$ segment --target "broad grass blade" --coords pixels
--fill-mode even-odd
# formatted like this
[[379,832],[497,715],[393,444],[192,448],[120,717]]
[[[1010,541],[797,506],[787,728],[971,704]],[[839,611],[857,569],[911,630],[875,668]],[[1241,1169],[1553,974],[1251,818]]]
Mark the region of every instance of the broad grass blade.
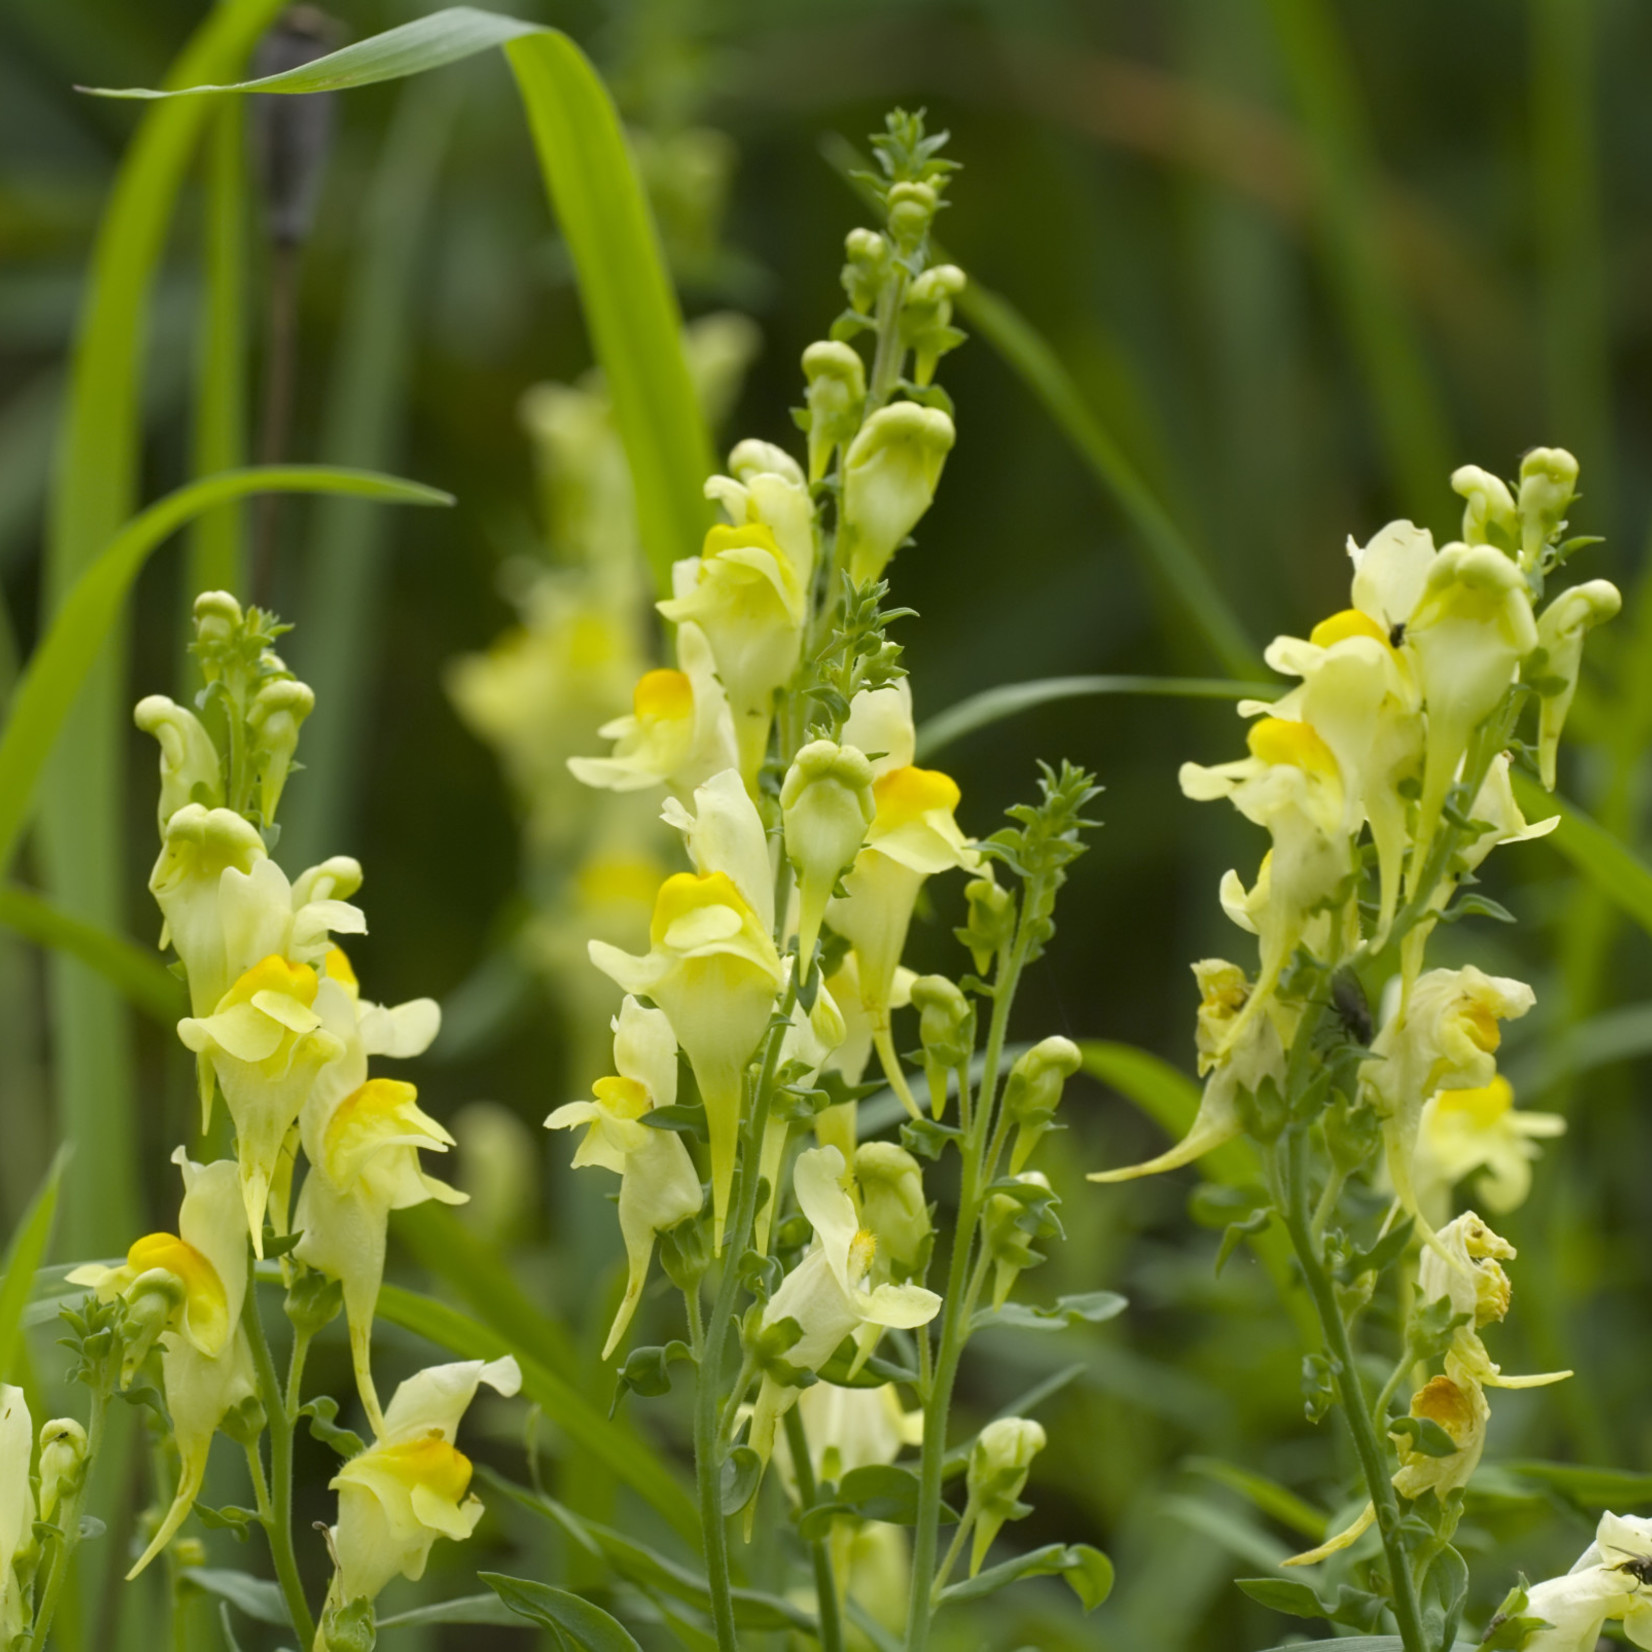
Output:
[[35,1275],[44,1260],[56,1214],[59,1187],[68,1149],[62,1147],[6,1250],[3,1275],[0,1279],[0,1381],[10,1378],[19,1346],[23,1316],[33,1289]]
[[70,954],[102,976],[135,1007],[169,1027],[188,1011],[184,988],[152,951],[67,913],[35,892],[15,886],[0,887],[0,923],[35,944]]

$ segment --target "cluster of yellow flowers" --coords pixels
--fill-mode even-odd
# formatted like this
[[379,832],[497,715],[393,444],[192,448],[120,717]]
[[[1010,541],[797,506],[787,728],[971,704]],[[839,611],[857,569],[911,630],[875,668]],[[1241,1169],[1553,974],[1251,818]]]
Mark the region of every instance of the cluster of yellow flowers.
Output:
[[[350,900],[363,880],[358,862],[338,856],[290,880],[267,852],[278,801],[312,697],[270,647],[281,628],[221,591],[195,601],[196,652],[206,680],[200,715],[159,695],[140,701],[135,720],[160,743],[160,853],[149,883],[165,919],[162,936],[181,960],[193,1012],[177,1024],[180,1041],[197,1056],[203,1139],[213,1140],[216,1100],[221,1095],[233,1129],[234,1156],[199,1165],[177,1149],[184,1189],[175,1230],[137,1238],[120,1266],[85,1265],[69,1278],[125,1305],[123,1382],[130,1383],[155,1351],[180,1469],[174,1498],[131,1575],[136,1575],[174,1538],[200,1492],[213,1436],[226,1431],[254,1452],[272,1397],[260,1390],[254,1352],[263,1346],[250,1270],[276,1239],[289,1280],[297,1268],[339,1283],[358,1386],[375,1442],[345,1463],[332,1483],[341,1499],[331,1543],[337,1566],[331,1602],[370,1601],[396,1573],[418,1578],[433,1540],[467,1535],[482,1505],[467,1493],[471,1467],[452,1440],[478,1382],[512,1394],[520,1381],[513,1360],[434,1367],[409,1379],[382,1410],[371,1371],[370,1333],[384,1267],[389,1212],[435,1198],[452,1204],[465,1197],[421,1169],[420,1150],[446,1151],[453,1138],[418,1106],[413,1084],[369,1074],[369,1059],[418,1056],[438,1033],[440,1011],[430,998],[387,1007],[365,998],[336,936],[365,933],[366,918]],[[223,752],[207,727],[219,711],[227,733]],[[301,1154],[308,1165],[294,1209],[292,1195]]]

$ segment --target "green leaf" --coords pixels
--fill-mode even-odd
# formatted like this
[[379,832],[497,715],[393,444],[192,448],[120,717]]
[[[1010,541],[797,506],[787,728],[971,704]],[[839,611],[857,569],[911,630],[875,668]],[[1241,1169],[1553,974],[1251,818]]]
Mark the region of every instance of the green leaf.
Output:
[[134,1006],[169,1027],[187,1012],[187,998],[182,985],[154,952],[69,913],[32,890],[13,885],[0,887],[0,923],[32,942],[75,956],[115,986]]
[[1312,1588],[1300,1581],[1272,1578],[1241,1578],[1235,1580],[1237,1587],[1252,1599],[1274,1611],[1303,1618],[1328,1618],[1328,1611]]
[[7,1247],[0,1285],[0,1380],[10,1380],[18,1349],[23,1320],[52,1231],[63,1169],[69,1150],[61,1147]]
[[1431,1419],[1407,1416],[1392,1421],[1388,1428],[1389,1435],[1402,1437],[1410,1442],[1410,1449],[1422,1455],[1437,1459],[1456,1455],[1460,1448],[1443,1427]]
[[[525,106],[540,166],[576,271],[595,357],[602,368],[636,489],[639,533],[661,590],[668,590],[671,562],[697,553],[710,513],[701,488],[715,465],[710,440],[681,346],[682,322],[645,195],[633,167],[614,105],[596,72],[575,43],[561,32],[493,13],[457,6],[402,25],[284,74],[233,86],[190,86],[186,92],[241,91],[288,93],[341,90],[421,73],[503,45]],[[129,89],[99,95],[149,98],[181,94]]]
[[177,529],[212,506],[259,492],[345,493],[392,503],[427,505],[452,504],[452,496],[422,485],[382,475],[317,466],[251,468],[188,484],[150,506],[117,533],[59,605],[43,642],[31,657],[13,697],[0,742],[0,870],[9,864],[47,757],[89,672],[107,645],[131,584],[151,554]]
[[1325,1539],[1329,1523],[1325,1515],[1284,1486],[1263,1475],[1217,1458],[1199,1456],[1187,1459],[1183,1466],[1191,1472],[1203,1475],[1238,1492],[1262,1511],[1316,1545]]
[[[1356,1636],[1347,1638],[1319,1640],[1311,1642],[1296,1642],[1269,1648],[1266,1652],[1302,1652],[1305,1646],[1334,1646],[1338,1652],[1404,1652],[1404,1642],[1397,1636]],[[1450,1652],[1477,1652],[1472,1643],[1457,1641]]]
[[1055,1575],[1064,1576],[1087,1614],[1103,1603],[1111,1592],[1115,1570],[1105,1553],[1087,1545],[1051,1544],[980,1572],[976,1576],[945,1588],[940,1597],[941,1606],[961,1604],[979,1600],[1025,1578]]
[[608,1419],[575,1384],[554,1373],[519,1344],[445,1304],[388,1283],[381,1288],[377,1316],[422,1336],[462,1358],[492,1359],[507,1353],[515,1354],[522,1371],[522,1392],[556,1421],[566,1434],[639,1494],[680,1533],[697,1543],[700,1528],[696,1501],[658,1454],[629,1428]]
[[348,1459],[364,1451],[364,1443],[357,1433],[336,1424],[339,1407],[337,1400],[328,1395],[318,1395],[299,1408],[299,1415],[308,1418],[310,1435],[319,1442],[330,1447],[342,1457]]
[[[826,1537],[834,1517],[842,1514],[899,1525],[916,1524],[919,1492],[919,1480],[914,1470],[889,1464],[869,1464],[850,1471],[837,1486],[835,1495],[805,1511],[799,1521],[799,1530],[806,1543]],[[957,1514],[943,1505],[942,1522],[956,1522]]]
[[1580,1508],[1592,1512],[1608,1508],[1619,1509],[1652,1504],[1652,1474],[1534,1460],[1511,1460],[1496,1465],[1499,1470],[1557,1493]]
[[395,1628],[445,1624],[466,1624],[515,1625],[519,1616],[494,1593],[467,1596],[423,1606],[377,1620],[376,1627],[380,1633]]
[[1049,1307],[1007,1302],[997,1309],[978,1310],[970,1323],[970,1333],[999,1326],[1025,1330],[1047,1331],[1064,1329],[1081,1323],[1099,1324],[1116,1317],[1128,1304],[1124,1296],[1108,1291],[1097,1291],[1060,1297]]
[[561,1642],[585,1652],[642,1652],[639,1644],[615,1618],[581,1597],[539,1582],[512,1578],[500,1574],[484,1572],[477,1574],[516,1615],[551,1629]]
[[613,1415],[627,1392],[634,1392],[643,1397],[659,1397],[670,1392],[672,1385],[672,1366],[679,1362],[693,1363],[693,1355],[688,1345],[680,1340],[674,1340],[666,1344],[638,1347],[631,1351],[618,1374],[617,1384],[609,1415]]
[[720,1505],[724,1514],[730,1516],[743,1510],[755,1494],[763,1473],[763,1461],[754,1449],[744,1445],[733,1447],[721,1466],[720,1483]]
[[234,1606],[247,1616],[257,1621],[284,1626],[290,1621],[278,1584],[239,1571],[215,1568],[192,1567],[184,1569],[181,1575],[189,1584]]
[[1022,712],[1046,704],[1101,695],[1132,695],[1229,701],[1247,698],[1273,699],[1281,692],[1279,684],[1221,679],[1170,678],[1143,676],[1110,675],[1060,677],[1003,685],[970,696],[925,722],[916,732],[917,757],[927,759],[964,736]]

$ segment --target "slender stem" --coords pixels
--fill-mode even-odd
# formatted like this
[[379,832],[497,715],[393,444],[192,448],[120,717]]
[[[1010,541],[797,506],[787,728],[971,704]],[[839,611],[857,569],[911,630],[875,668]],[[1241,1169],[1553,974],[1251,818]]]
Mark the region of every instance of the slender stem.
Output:
[[[843,1634],[836,1582],[827,1540],[823,1537],[811,1541],[810,1547],[816,1586],[820,1652],[843,1652]],[[784,1422],[800,1507],[806,1511],[816,1503],[817,1491],[805,1428],[798,1408],[794,1406],[787,1411]]]
[[904,265],[897,264],[893,278],[880,295],[878,311],[878,335],[865,409],[868,416],[883,405],[897,382],[905,351],[900,342],[900,317],[910,277]]
[[952,1540],[936,1574],[931,1590],[931,1610],[936,1607],[946,1583],[962,1552],[966,1540],[975,1523],[978,1512],[972,1499],[967,1506],[957,1526]]
[[1284,1142],[1285,1223],[1323,1330],[1333,1379],[1375,1511],[1389,1569],[1393,1611],[1405,1652],[1428,1652],[1415,1584],[1399,1529],[1401,1513],[1359,1375],[1344,1316],[1310,1227],[1303,1149],[1306,1136],[1300,1127],[1291,1127]]
[[[725,1236],[725,1255],[698,1368],[694,1428],[696,1472],[708,1580],[719,1652],[739,1652],[732,1602],[726,1524],[722,1510],[721,1471],[723,1459],[719,1389],[728,1335],[732,1324],[739,1285],[738,1262],[750,1244],[760,1179],[756,1160],[772,1100],[784,1025],[775,1025],[770,1030],[752,1112],[746,1126],[739,1170],[739,1192],[734,1222]],[[789,1021],[799,986],[794,972],[780,1012],[781,1021]]]
[[43,1652],[79,1540],[82,1514],[93,1470],[101,1444],[109,1395],[109,1379],[106,1374],[93,1390],[87,1425],[87,1452],[79,1488],[64,1499],[57,1512],[57,1522],[61,1535],[53,1540],[52,1556],[29,1644],[29,1652]]
[[267,1516],[263,1508],[259,1509],[291,1625],[303,1646],[314,1641],[315,1627],[305,1596],[292,1541],[292,1468],[293,1418],[289,1415],[258,1310],[255,1271],[249,1271],[246,1303],[241,1318],[252,1357],[259,1397],[265,1411],[270,1441],[270,1487]]
[[302,1380],[308,1352],[313,1336],[313,1331],[295,1326],[285,1393],[285,1413],[291,1426],[296,1425],[302,1398]]

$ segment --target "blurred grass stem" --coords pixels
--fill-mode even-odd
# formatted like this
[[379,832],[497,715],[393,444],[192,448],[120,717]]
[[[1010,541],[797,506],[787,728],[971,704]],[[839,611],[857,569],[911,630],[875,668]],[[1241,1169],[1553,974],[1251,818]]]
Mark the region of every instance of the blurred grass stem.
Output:
[[[816,1589],[820,1652],[843,1652],[843,1634],[837,1587],[827,1537],[821,1536],[809,1544]],[[815,1504],[817,1491],[804,1423],[798,1407],[794,1406],[787,1412],[784,1422],[800,1507],[806,1511]]]

